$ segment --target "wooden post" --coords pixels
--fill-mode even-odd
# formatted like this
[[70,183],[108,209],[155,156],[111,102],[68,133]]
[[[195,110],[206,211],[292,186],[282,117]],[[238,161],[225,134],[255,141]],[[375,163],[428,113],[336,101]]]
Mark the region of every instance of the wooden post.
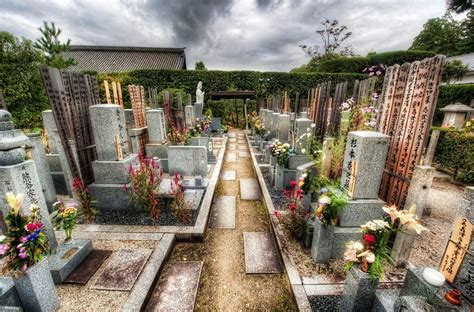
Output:
[[119,104],[117,88],[117,85],[115,81],[112,81],[112,88],[114,100],[114,104],[120,105]]
[[247,99],[244,99],[244,109],[245,121],[245,125],[247,131],[248,129],[248,123],[247,108]]
[[120,82],[117,82],[117,86],[118,94],[119,105],[122,107],[124,106],[123,101],[121,86]]
[[426,151],[425,156],[423,163],[424,165],[431,166],[431,165],[433,161],[436,149],[440,134],[440,130],[433,130],[430,139],[428,147]]
[[105,91],[106,99],[107,104],[112,104],[111,101],[109,86],[108,81],[106,80],[104,80],[104,87]]

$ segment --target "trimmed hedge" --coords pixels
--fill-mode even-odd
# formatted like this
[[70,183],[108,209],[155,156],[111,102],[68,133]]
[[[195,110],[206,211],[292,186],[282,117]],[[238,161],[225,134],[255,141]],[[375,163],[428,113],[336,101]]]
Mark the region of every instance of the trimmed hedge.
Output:
[[329,60],[321,62],[317,69],[320,72],[343,73],[361,73],[364,68],[368,67],[370,63],[370,59],[367,57],[343,57]]
[[402,50],[398,51],[393,51],[381,53],[377,53],[369,55],[370,64],[372,65],[383,64],[387,66],[392,66],[390,65],[398,64],[402,65],[404,63],[409,62],[409,63],[429,57],[432,57],[436,55],[435,53],[427,51],[411,50]]
[[442,108],[450,104],[453,104],[457,102],[470,106],[471,101],[474,96],[474,84],[456,84],[454,85],[446,85],[440,86],[438,98],[434,117],[433,121],[433,125],[437,126],[441,126],[444,114],[439,110]]
[[474,132],[467,132],[458,130],[436,129],[441,131],[434,158],[434,163],[439,167],[452,173],[453,177],[461,182],[468,184],[474,184]]

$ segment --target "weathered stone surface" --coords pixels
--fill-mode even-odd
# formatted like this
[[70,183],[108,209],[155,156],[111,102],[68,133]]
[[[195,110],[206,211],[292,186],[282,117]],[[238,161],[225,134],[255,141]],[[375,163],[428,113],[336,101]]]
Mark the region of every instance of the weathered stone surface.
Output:
[[101,184],[93,183],[88,186],[90,190],[91,195],[97,202],[95,206],[102,210],[122,210],[135,209],[134,203],[130,201],[130,197],[125,189],[125,185],[119,184]]
[[5,131],[14,129],[14,126],[13,121],[0,121],[0,131]]
[[186,105],[185,108],[185,119],[186,127],[189,129],[193,127],[194,115],[194,107],[191,105]]
[[289,141],[290,125],[291,127],[290,115],[286,114],[280,114],[278,118],[277,131],[277,138],[281,141],[285,142]]
[[244,240],[244,247],[245,259],[246,273],[257,274],[282,273],[282,269],[278,252],[275,246],[271,233],[265,232],[243,232]]
[[373,301],[375,296],[375,292],[378,284],[378,280],[372,282],[368,273],[364,273],[356,266],[355,266],[347,273],[340,304],[339,311],[362,311],[371,311]]
[[362,199],[358,200],[349,200],[346,207],[343,208],[339,214],[339,225],[342,227],[358,227],[363,224],[371,220],[378,219],[382,219],[383,215],[383,210],[381,209],[385,206],[385,202],[379,199]]
[[157,157],[162,160],[164,159],[168,159],[168,149],[169,145],[164,145],[160,143],[150,143],[145,145],[146,154],[148,158]]
[[309,161],[308,157],[305,155],[290,155],[288,159],[288,168],[291,169],[296,169],[300,166],[308,163]]
[[239,150],[243,151],[247,151],[249,150],[247,145],[245,144],[239,144],[238,147]]
[[99,268],[102,264],[113,251],[107,250],[100,250],[94,249],[87,256],[67,277],[64,281],[64,283],[79,284],[86,284]]
[[236,200],[235,196],[217,196],[215,199],[211,209],[210,228],[224,228],[231,229],[235,228],[235,218]]
[[376,291],[376,292],[373,304],[372,311],[375,312],[395,312],[394,308],[395,302],[398,297],[400,290],[398,289],[380,289]]
[[138,162],[138,154],[130,154],[125,159],[116,161],[103,161],[97,160],[92,162],[92,168],[94,175],[95,183],[100,184],[127,184],[129,181],[129,173],[130,165],[135,167]]
[[59,152],[59,143],[58,145],[59,140],[59,136],[54,118],[52,111],[53,110],[46,110],[42,112],[42,118],[44,127],[48,141],[48,145],[49,147],[50,153],[54,154],[58,154]]
[[91,289],[114,290],[120,290],[127,291],[131,290],[147,261],[152,251],[148,249],[136,249],[132,250],[122,249],[113,254],[112,257],[104,269],[99,276],[91,286]]
[[211,124],[211,128],[213,132],[216,132],[220,130],[221,122],[221,117],[213,117],[212,120]]
[[237,161],[237,157],[235,153],[227,153],[225,161],[228,162],[235,162]]
[[208,163],[215,163],[216,159],[216,158],[213,152],[214,148],[213,147],[213,143],[210,137],[194,137],[189,139],[188,144],[190,146],[202,146],[206,148],[207,150],[207,155]]
[[7,166],[14,165],[20,163],[24,160],[25,160],[25,150],[21,147],[17,147],[19,148],[15,148],[7,150],[0,150],[0,166]]
[[0,131],[0,150],[7,150],[23,146],[28,144],[29,140],[22,131],[23,130],[17,129],[10,129],[12,130]]
[[240,195],[242,200],[260,200],[262,195],[258,181],[255,179],[240,179]]
[[59,299],[53,280],[48,267],[48,260],[44,259],[30,268],[14,283],[23,308],[26,311],[39,311],[43,312],[55,311],[60,305]]
[[0,308],[6,306],[16,307],[20,307],[21,303],[16,290],[14,281],[12,277],[9,277],[3,276],[1,277],[0,278]]
[[149,143],[162,143],[166,138],[166,122],[163,110],[161,109],[152,109],[146,110],[147,128],[148,126]]
[[179,173],[182,175],[194,175],[207,176],[207,149],[202,146],[170,146],[168,149],[168,159],[169,173],[172,174]]
[[239,157],[244,158],[249,158],[250,156],[249,152],[244,151],[240,151],[239,153]]
[[226,181],[232,181],[236,180],[236,171],[223,171],[223,173],[221,175],[221,180]]
[[66,278],[89,254],[93,248],[91,240],[79,239],[74,239],[68,243],[61,243],[58,247],[56,253],[49,257],[49,267],[55,284],[62,284]]
[[415,167],[408,191],[404,209],[409,209],[414,203],[416,206],[416,215],[420,218],[422,217],[426,204],[429,191],[431,188],[435,172],[435,168],[428,166],[415,166]]
[[229,147],[229,151],[235,151],[237,146],[236,144],[229,144],[228,149]]
[[131,153],[138,154],[141,152],[140,140],[139,140],[141,135],[142,137],[146,132],[147,134],[147,127],[142,128],[128,129],[131,145]]
[[146,311],[193,311],[199,284],[203,263],[201,262],[182,261],[170,263],[163,273],[146,309]]
[[296,180],[296,170],[288,169],[281,166],[277,164],[275,167],[275,175],[274,180],[275,188],[279,190],[282,190],[290,187],[290,182]]
[[46,156],[48,163],[50,171],[51,172],[62,172],[62,169],[60,159],[58,154],[47,154]]
[[389,136],[378,132],[370,131],[352,131],[348,135],[343,166],[343,171],[341,179],[341,187],[349,191],[351,178],[352,164],[354,160],[357,164],[357,171],[355,175],[352,179],[355,179],[352,189],[352,199],[374,199],[378,198],[378,194],[388,151]]
[[116,135],[118,134],[123,155],[129,154],[125,122],[125,115],[122,107],[114,104],[97,104],[89,107],[90,119],[95,141],[98,160],[117,160],[118,158],[116,147],[114,143],[116,140]]
[[195,103],[194,106],[194,117],[197,118],[202,118],[203,116],[203,103]]
[[334,226],[330,226],[326,227],[317,217],[314,223],[313,240],[311,246],[311,255],[313,259],[316,263],[327,263],[331,259],[333,238],[334,232]]
[[339,227],[334,227],[334,233],[333,237],[332,246],[331,258],[335,259],[342,258],[344,253],[346,249],[346,245],[348,241],[355,241],[360,240],[361,235],[359,227],[345,227],[347,228]]

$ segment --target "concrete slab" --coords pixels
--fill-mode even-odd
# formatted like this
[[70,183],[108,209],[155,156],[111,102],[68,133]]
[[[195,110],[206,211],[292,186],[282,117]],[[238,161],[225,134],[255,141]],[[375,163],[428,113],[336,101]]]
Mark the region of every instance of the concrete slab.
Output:
[[271,233],[267,232],[244,232],[244,248],[246,272],[248,274],[262,274],[281,273],[283,272],[277,251]]
[[248,151],[249,149],[247,145],[245,144],[239,144],[238,147],[239,150]]
[[70,273],[64,281],[64,283],[79,284],[86,284],[99,268],[102,264],[113,251],[107,250],[93,250],[84,260],[74,271]]
[[92,285],[90,289],[113,290],[118,290],[127,291],[131,290],[151,254],[152,250],[150,249],[136,249],[132,250],[126,249],[122,249],[113,254],[107,265]]
[[229,144],[229,151],[235,151],[237,149],[237,145],[235,144]]
[[226,181],[235,181],[236,179],[236,171],[223,171],[223,173],[221,175],[221,180]]
[[203,264],[202,262],[181,261],[172,263],[167,267],[160,278],[159,282],[152,295],[148,305],[145,311],[193,311]]
[[239,153],[239,157],[244,158],[249,158],[250,156],[249,152],[244,151],[240,151]]
[[237,157],[235,153],[228,153],[225,160],[227,162],[235,162],[237,161]]
[[260,200],[261,198],[261,192],[260,187],[257,180],[255,179],[240,179],[240,195],[242,200]]
[[236,200],[236,196],[217,196],[211,209],[210,228],[232,229],[236,228],[235,227],[235,218]]
[[229,132],[228,135],[229,138],[236,138],[237,134],[234,132]]

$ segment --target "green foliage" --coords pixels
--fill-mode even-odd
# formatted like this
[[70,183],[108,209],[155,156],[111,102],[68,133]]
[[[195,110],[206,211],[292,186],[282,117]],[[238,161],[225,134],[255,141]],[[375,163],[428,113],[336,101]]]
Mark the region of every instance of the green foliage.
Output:
[[319,66],[317,68],[317,72],[341,73],[362,73],[363,69],[369,66],[369,58],[365,57],[342,57],[320,62]]
[[204,62],[200,61],[197,61],[195,64],[195,70],[207,70],[206,66],[205,66]]
[[448,9],[458,14],[462,13],[468,10],[471,10],[471,13],[473,7],[472,0],[452,0],[448,1]]
[[470,53],[474,52],[474,10],[472,9],[471,9],[464,20],[461,23],[461,30],[463,38],[461,41],[458,45],[458,50],[459,54],[463,54]]
[[454,178],[464,183],[469,184],[474,183],[474,132],[469,132],[460,130],[448,129],[444,129],[440,128],[440,135],[435,154],[434,161],[436,165],[445,170],[452,172]]
[[457,85],[444,85],[439,88],[439,94],[434,117],[433,121],[433,125],[440,126],[442,122],[444,114],[440,110],[440,109],[450,104],[455,104],[453,103],[459,102],[469,106],[473,97],[474,93],[474,84],[461,84]]
[[467,65],[463,64],[460,60],[452,60],[445,62],[442,74],[442,81],[447,83],[451,83],[455,81],[461,80],[463,76],[467,73],[469,69]]
[[45,93],[43,83],[40,75],[39,68],[40,64],[44,61],[42,54],[34,48],[32,42],[24,38],[20,39],[7,32],[0,32],[0,92],[4,93],[8,110],[12,113],[16,127],[23,128],[33,128],[41,126],[41,111],[49,108],[48,100]]
[[58,39],[62,31],[60,28],[56,28],[54,23],[43,22],[43,28],[38,28],[42,35],[42,38],[40,38],[35,42],[34,47],[41,51],[43,51],[45,59],[45,63],[49,66],[61,69],[71,66],[76,64],[75,60],[71,58],[67,59],[63,57],[62,52],[66,52],[70,50],[70,44],[71,40],[69,38],[64,44]]
[[454,19],[452,17],[448,12],[445,16],[430,19],[424,24],[423,29],[414,39],[410,49],[415,50],[420,50],[431,51],[439,54],[443,54],[448,56],[457,55],[459,53],[458,49],[459,45],[463,38],[461,30],[460,23]]
[[162,107],[164,99],[164,91],[168,91],[170,95],[170,100],[172,104],[171,108],[173,109],[177,109],[178,107],[178,98],[180,94],[182,99],[182,104],[183,110],[187,103],[187,96],[186,92],[182,89],[176,88],[168,88],[160,91],[158,95],[158,104],[161,108]]
[[338,216],[342,210],[348,203],[348,198],[343,194],[337,194],[331,191],[327,191],[320,196],[319,206],[316,211],[316,215],[326,227],[336,224]]
[[374,65],[383,64],[389,66],[396,64],[402,65],[404,63],[409,62],[409,63],[426,58],[435,56],[435,53],[427,51],[419,50],[402,50],[398,51],[394,51],[379,53],[372,54],[368,56],[370,60],[370,65]]

